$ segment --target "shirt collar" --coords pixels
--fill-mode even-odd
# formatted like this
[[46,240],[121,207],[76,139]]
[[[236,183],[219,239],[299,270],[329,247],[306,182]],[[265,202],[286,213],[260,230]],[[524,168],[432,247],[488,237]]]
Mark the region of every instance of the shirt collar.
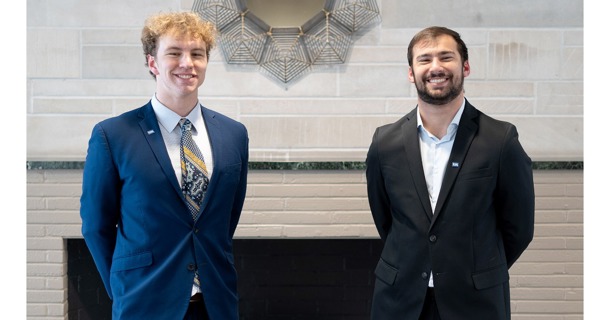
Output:
[[[151,103],[158,120],[161,126],[168,132],[172,132],[180,123],[182,117],[161,103],[154,94],[151,99]],[[195,132],[202,130],[205,126],[199,102],[198,102],[196,107],[185,117],[191,122]]]
[[[464,99],[461,106],[452,120],[448,128],[449,129],[451,129],[451,127],[457,127],[458,125],[465,107],[465,99]],[[419,128],[423,128],[423,122],[421,118],[419,107],[419,106],[417,108],[417,127]]]

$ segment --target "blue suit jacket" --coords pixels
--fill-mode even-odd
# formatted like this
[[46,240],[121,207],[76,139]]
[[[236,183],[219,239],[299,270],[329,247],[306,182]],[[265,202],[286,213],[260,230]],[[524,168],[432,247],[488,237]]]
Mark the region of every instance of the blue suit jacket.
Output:
[[112,302],[113,319],[182,319],[188,306],[195,270],[199,272],[202,290],[209,315],[212,320],[238,319],[238,298],[232,244],[232,238],[238,222],[245,197],[248,160],[248,138],[246,129],[242,124],[206,108],[202,111],[208,132],[214,160],[214,171],[197,220],[193,221],[171,164],[151,102],[145,106],[101,122],[94,127],[90,140],[84,171],[81,204],[82,232]]

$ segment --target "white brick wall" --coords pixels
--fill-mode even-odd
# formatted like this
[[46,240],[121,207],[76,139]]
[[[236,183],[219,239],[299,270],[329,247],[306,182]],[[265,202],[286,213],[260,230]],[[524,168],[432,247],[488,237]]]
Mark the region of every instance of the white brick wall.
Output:
[[[582,319],[583,307],[583,171],[535,171],[536,223],[534,241],[511,270],[512,310],[516,320]],[[236,238],[378,238],[368,207],[364,174],[361,170],[331,171],[283,171],[251,170],[246,201],[236,234]],[[64,250],[65,239],[81,237],[80,230],[79,204],[82,170],[27,170],[27,185],[28,222],[27,231],[27,307],[28,319],[63,319],[67,309],[67,257]]]
[[246,200],[239,225],[235,237],[246,238],[275,237],[284,238],[303,238],[320,237],[324,238],[347,237],[378,237],[368,208],[365,180],[362,172],[342,171],[253,171],[249,176],[249,183]]

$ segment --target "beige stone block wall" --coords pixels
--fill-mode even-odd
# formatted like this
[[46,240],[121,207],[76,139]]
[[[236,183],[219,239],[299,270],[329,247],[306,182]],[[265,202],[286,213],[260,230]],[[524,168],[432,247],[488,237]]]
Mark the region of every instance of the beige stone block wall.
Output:
[[[206,105],[242,122],[248,127],[251,141],[251,161],[363,161],[375,127],[396,120],[416,106],[416,92],[407,77],[406,53],[409,40],[421,28],[430,25],[446,25],[461,33],[470,50],[471,74],[465,81],[466,96],[476,107],[493,116],[516,123],[524,147],[535,161],[581,161],[583,157],[583,2],[570,0],[552,0],[493,2],[440,0],[434,3],[396,0],[377,0],[381,21],[355,34],[351,52],[345,64],[316,68],[288,86],[281,85],[262,74],[256,66],[226,65],[219,49],[213,51],[205,83],[200,92],[200,99]],[[27,160],[83,160],[91,128],[96,122],[145,104],[154,92],[154,81],[149,77],[140,48],[139,35],[145,17],[152,13],[171,10],[190,10],[194,0],[165,1],[75,0],[27,0]]]

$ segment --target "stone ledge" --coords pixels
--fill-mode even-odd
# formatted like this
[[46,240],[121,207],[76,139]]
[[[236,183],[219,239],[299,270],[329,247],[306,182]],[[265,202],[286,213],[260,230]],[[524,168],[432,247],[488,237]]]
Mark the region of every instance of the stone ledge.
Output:
[[[250,162],[248,166],[250,170],[363,170],[367,167],[364,162]],[[27,161],[26,166],[27,170],[59,170],[84,169],[84,161]],[[583,170],[584,166],[584,161],[538,161],[533,163],[533,170]]]

